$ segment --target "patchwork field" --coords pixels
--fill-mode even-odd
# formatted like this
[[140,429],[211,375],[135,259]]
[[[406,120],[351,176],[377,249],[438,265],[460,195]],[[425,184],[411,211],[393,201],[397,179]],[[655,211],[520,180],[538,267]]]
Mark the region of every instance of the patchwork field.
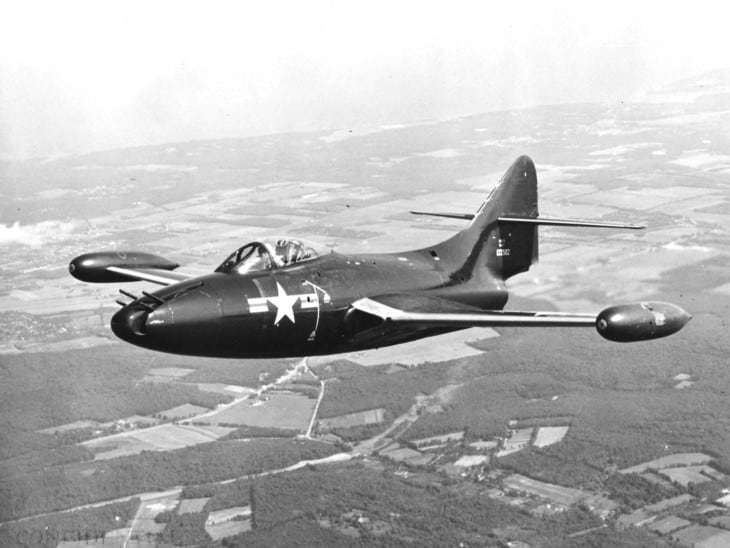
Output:
[[675,467],[662,469],[660,473],[665,476],[671,481],[686,487],[691,483],[698,484],[714,480],[720,480],[724,479],[724,475],[713,468],[705,465],[697,465],[699,466]]
[[533,445],[537,447],[543,447],[557,443],[565,437],[569,430],[569,426],[559,426],[555,427],[542,427],[538,428]]
[[206,408],[190,404],[184,404],[179,406],[160,412],[160,416],[169,420],[175,420],[188,419],[195,416],[210,411]]
[[215,541],[228,537],[234,536],[252,529],[251,519],[240,519],[239,516],[228,520],[218,521],[214,523],[210,523],[210,517],[205,526],[205,530],[211,538]]
[[623,474],[644,472],[650,470],[662,470],[666,468],[699,464],[705,464],[710,462],[715,459],[708,455],[701,453],[679,453],[663,457],[634,466],[620,470]]
[[681,545],[688,546],[694,546],[721,547],[730,545],[730,531],[725,531],[715,527],[699,525],[695,524],[671,534],[670,538]]
[[216,413],[206,416],[205,421],[217,425],[245,425],[289,429],[306,430],[315,405],[316,401],[300,394],[292,393],[272,392],[267,394],[264,398],[255,400],[245,399]]
[[385,408],[376,409],[353,413],[336,417],[320,419],[318,422],[318,430],[324,432],[334,429],[341,428],[347,428],[361,425],[378,424],[384,421],[385,417]]
[[392,444],[394,445],[385,448],[384,450],[380,451],[380,455],[397,462],[401,462],[416,466],[425,466],[435,459],[434,455],[429,454],[425,454],[407,447],[401,447],[397,444]]
[[121,456],[138,454],[144,451],[166,451],[213,441],[222,437],[234,430],[236,428],[215,426],[198,426],[171,424],[166,424],[144,429],[132,431],[94,439],[81,443],[82,446],[86,447],[94,452],[96,460],[112,459]]
[[251,388],[243,386],[220,383],[181,383],[184,384],[189,384],[203,391],[213,392],[235,397],[253,393],[256,391]]
[[590,494],[579,490],[560,486],[539,481],[517,474],[513,474],[503,480],[503,486],[508,489],[541,497],[562,505],[569,506],[587,498]]
[[674,516],[669,516],[655,521],[647,525],[647,528],[661,535],[665,535],[682,528],[692,524],[690,521]]
[[204,498],[182,499],[179,504],[177,511],[178,515],[201,512],[207,503],[210,499],[210,497]]
[[486,441],[479,440],[474,442],[469,443],[469,447],[479,450],[492,450],[498,448],[498,441],[494,440],[490,440]]
[[454,462],[454,466],[467,468],[484,464],[489,461],[489,457],[485,455],[464,455]]
[[252,511],[250,506],[239,506],[211,512],[210,512],[205,523],[205,530],[210,537],[215,541],[227,537],[236,535],[251,530],[252,526],[251,520],[252,516]]
[[373,366],[385,364],[400,364],[408,366],[414,366],[429,362],[434,363],[481,354],[480,351],[469,345],[470,342],[496,337],[500,335],[492,328],[472,328],[465,330],[393,346],[386,348],[369,350],[360,352],[310,358],[311,365],[316,366],[340,359],[348,360],[363,366]]
[[668,509],[678,507],[694,501],[697,498],[689,494],[682,494],[662,500],[653,504],[644,506],[643,508],[646,512],[653,513],[658,513]]

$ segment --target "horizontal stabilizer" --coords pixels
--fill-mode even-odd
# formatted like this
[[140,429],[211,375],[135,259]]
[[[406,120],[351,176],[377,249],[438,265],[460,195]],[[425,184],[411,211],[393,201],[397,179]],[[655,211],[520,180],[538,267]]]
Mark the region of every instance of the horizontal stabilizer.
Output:
[[499,222],[504,222],[530,224],[536,225],[551,226],[579,227],[600,228],[634,229],[634,230],[645,229],[646,225],[590,221],[570,219],[559,219],[539,217],[535,218],[513,217],[499,217]]
[[[549,226],[580,227],[597,228],[632,229],[634,230],[645,229],[645,225],[593,221],[570,219],[562,219],[539,217],[505,217],[498,217],[499,222],[505,222],[527,224]],[[475,215],[462,213],[429,212],[417,211],[410,211],[411,214],[449,218],[464,220],[472,220]]]
[[451,213],[428,212],[416,211],[410,211],[411,214],[418,215],[430,216],[450,218],[458,219],[463,220],[472,220],[475,215],[473,214]]

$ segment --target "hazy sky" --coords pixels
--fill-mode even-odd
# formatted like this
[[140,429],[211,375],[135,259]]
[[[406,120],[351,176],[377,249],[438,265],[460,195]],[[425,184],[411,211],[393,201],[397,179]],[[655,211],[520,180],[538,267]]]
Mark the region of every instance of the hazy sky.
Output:
[[0,22],[0,158],[21,158],[73,153],[116,147],[206,138],[244,136],[285,131],[366,126],[454,116],[525,105],[580,101],[620,101],[653,86],[730,64],[730,39],[722,3],[603,2],[601,8],[590,2],[501,2],[509,7],[483,2],[321,2],[309,0],[296,2],[72,1],[18,2],[4,5]]

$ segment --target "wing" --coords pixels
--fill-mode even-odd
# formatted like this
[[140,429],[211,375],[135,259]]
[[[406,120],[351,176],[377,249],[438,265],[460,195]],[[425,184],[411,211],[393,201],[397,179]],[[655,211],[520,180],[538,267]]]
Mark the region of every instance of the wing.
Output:
[[453,327],[457,328],[476,327],[550,327],[554,326],[571,327],[595,327],[597,314],[586,314],[528,311],[498,311],[484,310],[439,298],[419,295],[387,295],[372,299],[366,298],[353,302],[352,307],[359,312],[378,318],[387,324],[404,325],[415,327]]
[[177,272],[173,272],[179,265],[175,262],[153,254],[133,251],[104,251],[84,254],[73,259],[69,265],[69,272],[76,278],[86,282],[97,283],[114,283],[134,281],[146,281],[162,285],[171,285],[188,279],[192,276]]
[[618,342],[629,342],[649,340],[667,336],[677,332],[691,319],[691,315],[676,305],[663,302],[642,302],[611,306],[596,314],[550,312],[485,310],[440,298],[416,294],[397,294],[361,299],[354,302],[347,318],[354,339],[360,340],[375,339],[385,331],[406,333],[418,330],[478,327],[594,327],[603,338]]
[[124,277],[126,281],[146,281],[165,286],[174,284],[192,278],[193,276],[179,272],[175,272],[159,269],[139,269],[125,268],[114,266],[108,266],[105,271]]

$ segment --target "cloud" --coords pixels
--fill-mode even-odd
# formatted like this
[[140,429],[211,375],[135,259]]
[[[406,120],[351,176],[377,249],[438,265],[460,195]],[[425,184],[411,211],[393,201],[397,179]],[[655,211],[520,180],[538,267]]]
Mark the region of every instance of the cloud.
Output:
[[56,242],[67,238],[75,231],[75,226],[73,222],[51,221],[45,221],[35,224],[22,226],[18,221],[10,225],[0,224],[0,245],[11,245],[15,244],[36,247],[52,242]]

